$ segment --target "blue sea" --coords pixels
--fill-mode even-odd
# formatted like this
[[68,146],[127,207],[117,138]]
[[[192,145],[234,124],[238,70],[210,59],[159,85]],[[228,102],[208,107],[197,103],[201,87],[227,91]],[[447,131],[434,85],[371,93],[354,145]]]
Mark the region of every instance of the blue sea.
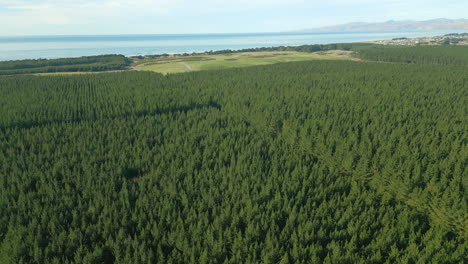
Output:
[[310,44],[321,44],[378,40],[402,37],[435,36],[450,33],[460,33],[464,30],[434,30],[432,31],[385,32],[327,32],[305,33],[263,33],[229,34],[185,34],[163,35],[104,35],[82,36],[26,36],[0,37],[0,61],[8,60],[29,59],[74,57],[105,54],[142,55],[201,52],[213,50],[253,48],[257,47],[292,46]]

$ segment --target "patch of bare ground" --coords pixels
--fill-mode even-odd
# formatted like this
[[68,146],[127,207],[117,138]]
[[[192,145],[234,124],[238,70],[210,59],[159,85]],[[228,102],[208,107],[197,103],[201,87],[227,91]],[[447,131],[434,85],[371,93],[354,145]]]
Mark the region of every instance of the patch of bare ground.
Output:
[[330,58],[345,59],[358,61],[362,60],[353,56],[353,51],[341,50],[330,50],[328,51],[321,51],[317,52],[317,54],[329,57]]

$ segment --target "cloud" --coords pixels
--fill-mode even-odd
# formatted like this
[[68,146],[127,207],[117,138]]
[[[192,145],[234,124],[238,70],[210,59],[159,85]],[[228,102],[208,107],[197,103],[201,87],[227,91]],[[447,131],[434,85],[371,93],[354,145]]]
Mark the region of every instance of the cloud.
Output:
[[25,34],[73,34],[85,32],[95,34],[115,32],[132,33],[136,30],[150,33],[163,32],[170,33],[189,32],[238,31],[272,31],[324,25],[355,21],[379,21],[391,19],[426,19],[445,16],[452,17],[463,13],[468,7],[466,0],[384,0],[330,0],[326,1],[312,0],[94,0],[0,0],[0,35]]
[[[277,8],[303,4],[304,0],[206,0],[195,1],[181,0],[96,0],[94,1],[86,0],[0,0],[0,9],[2,5],[9,10],[8,15],[4,15],[0,16],[0,24],[5,25],[16,25],[17,28],[26,29],[29,27],[79,25],[118,25],[128,20],[134,21],[140,18],[147,18],[147,24],[155,23],[155,21],[164,17],[177,16],[203,16],[212,14],[242,12],[267,8]],[[8,26],[3,29],[7,30]]]
[[[241,9],[288,6],[305,3],[305,0],[223,0],[202,0],[198,1],[178,0],[98,0],[94,1],[84,0],[61,0],[63,1],[55,0],[36,1],[28,0],[0,0],[0,4],[14,9],[43,10],[46,8],[53,9],[72,9],[93,8],[100,11],[113,11],[116,9],[125,9],[145,11],[160,12],[174,11],[188,9],[196,12],[206,10],[222,8],[224,9],[231,8],[238,10]],[[88,10],[91,12],[94,10]]]

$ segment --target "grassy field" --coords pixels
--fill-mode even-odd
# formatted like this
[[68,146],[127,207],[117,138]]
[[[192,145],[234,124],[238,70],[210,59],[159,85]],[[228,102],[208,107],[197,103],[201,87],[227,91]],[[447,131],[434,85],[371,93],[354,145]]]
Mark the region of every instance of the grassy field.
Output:
[[228,54],[216,55],[164,57],[153,59],[149,59],[135,60],[134,68],[138,70],[159,72],[164,74],[206,70],[212,70],[230,68],[273,64],[283,62],[303,61],[312,60],[357,60],[351,56],[351,51],[331,51],[310,53],[294,52],[252,52]]
[[[315,60],[360,60],[351,56],[351,51],[334,50],[330,51],[321,51],[312,53],[289,51],[259,52],[250,52],[215,55],[174,56],[155,58],[143,58],[145,59],[132,58],[134,62],[129,69],[140,71],[152,71],[165,74],[172,73],[177,73],[195,71],[224,69],[229,68],[244,67],[260,65],[266,65],[284,62],[304,61]],[[39,73],[28,73],[34,75],[68,75],[101,73],[91,71],[85,72],[77,71],[75,72],[61,72]],[[111,70],[114,72],[123,70]]]

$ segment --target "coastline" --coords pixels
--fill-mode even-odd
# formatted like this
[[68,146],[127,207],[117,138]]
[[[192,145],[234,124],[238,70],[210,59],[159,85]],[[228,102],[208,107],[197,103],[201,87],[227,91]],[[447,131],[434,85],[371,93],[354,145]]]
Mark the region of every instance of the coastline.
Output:
[[14,42],[4,37],[0,38],[0,61],[44,58],[48,59],[67,58],[108,54],[121,54],[128,57],[166,54],[205,53],[210,51],[251,49],[264,47],[297,46],[314,44],[323,45],[333,43],[365,43],[396,38],[407,37],[435,36],[455,32],[467,32],[459,30],[447,30],[445,31],[421,31],[399,32],[339,32],[287,33],[234,34],[198,35],[133,35],[111,36],[61,36],[46,37],[36,36],[26,41],[22,41],[16,37]]

